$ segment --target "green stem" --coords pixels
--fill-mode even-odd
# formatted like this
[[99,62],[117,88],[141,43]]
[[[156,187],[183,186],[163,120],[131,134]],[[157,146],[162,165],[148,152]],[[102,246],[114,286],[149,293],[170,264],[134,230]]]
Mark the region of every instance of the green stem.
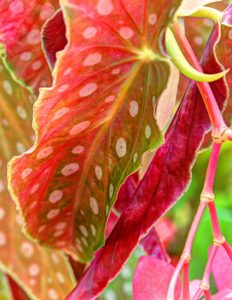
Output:
[[191,15],[191,17],[207,18],[213,20],[216,24],[216,22],[221,21],[223,14],[222,12],[217,10],[213,8],[207,7],[202,7],[202,8],[198,10],[198,11]]
[[225,76],[228,71],[228,70],[223,71],[219,73],[213,74],[204,74],[201,69],[201,71],[194,69],[191,65],[186,59],[181,50],[172,32],[168,27],[167,29],[165,39],[165,43],[167,51],[173,63],[180,71],[182,73],[187,77],[193,80],[200,82],[210,82],[215,81]]
[[[227,127],[224,121],[216,100],[212,91],[209,84],[204,82],[196,82],[197,85],[201,94],[207,110],[211,123],[215,132],[221,132],[227,128]],[[187,39],[184,34],[183,35],[182,29],[178,23],[174,23],[174,24],[172,28],[176,39],[185,57],[187,58],[191,65],[199,71],[202,72],[202,69]]]

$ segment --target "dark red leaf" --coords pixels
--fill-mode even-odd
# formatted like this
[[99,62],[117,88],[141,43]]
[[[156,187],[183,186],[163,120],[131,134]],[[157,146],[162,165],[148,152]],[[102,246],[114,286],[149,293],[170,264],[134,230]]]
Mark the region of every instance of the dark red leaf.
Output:
[[128,205],[130,200],[132,197],[135,191],[137,183],[136,183],[137,181],[135,177],[139,176],[136,173],[129,176],[126,181],[120,188],[118,196],[114,206],[115,209],[120,212],[124,211]]
[[[166,300],[167,296],[168,289],[171,278],[174,271],[174,267],[167,263],[152,256],[146,256],[140,258],[137,266],[135,272],[133,282],[133,300]],[[180,279],[176,288],[175,299],[178,300],[180,296],[181,288],[180,283]]]
[[8,281],[12,296],[12,300],[30,300],[29,298],[24,292],[18,284],[9,276],[7,276],[7,281]]
[[151,255],[157,258],[158,259],[168,262],[170,260],[160,239],[155,228],[153,227],[150,231],[140,242],[141,246],[143,247],[147,254]]
[[57,57],[56,56],[59,51],[63,50],[67,43],[66,34],[66,29],[63,17],[62,11],[60,10],[59,10],[46,22],[43,28],[42,33],[42,39],[44,51],[47,59],[52,69],[54,68]]
[[[205,134],[210,130],[210,122],[203,102],[195,83],[191,83],[179,108],[167,132],[165,139],[165,143],[158,149],[152,162],[146,174],[140,183],[131,202],[126,210],[122,214],[113,231],[107,240],[105,245],[99,252],[97,256],[91,264],[76,288],[70,295],[68,299],[73,300],[77,297],[81,299],[91,299],[97,295],[103,290],[110,280],[114,278],[128,258],[130,254],[136,246],[141,236],[145,234],[158,218],[163,214],[176,202],[186,189],[191,177],[191,169],[194,163],[197,152],[200,147]],[[216,26],[205,50],[202,62],[205,73],[213,73],[222,70],[214,56],[214,47],[218,40],[220,27]],[[210,84],[221,109],[227,96],[227,92],[225,84],[222,79]]]
[[217,51],[218,56],[220,61],[224,65],[226,69],[230,69],[231,70],[227,75],[226,77],[228,85],[229,91],[229,96],[227,106],[224,112],[224,117],[228,125],[232,124],[231,123],[232,117],[232,46],[231,48],[232,42],[232,27],[232,4],[230,4],[226,10],[225,10],[222,23],[222,42],[218,45],[220,46]]
[[[156,147],[163,139],[156,121],[155,107],[168,82],[170,71],[168,63],[164,62],[160,41],[165,29],[170,22],[181,0],[149,1],[138,0],[130,2],[123,0],[118,1],[104,0],[62,0],[67,33],[68,44],[64,51],[60,52],[54,71],[54,84],[52,88],[42,90],[35,108],[34,125],[37,137],[34,147],[22,156],[12,161],[10,175],[14,199],[19,202],[27,224],[27,232],[37,239],[50,246],[62,249],[68,253],[83,261],[91,260],[94,251],[104,243],[104,231],[109,212],[114,203],[119,188],[126,178],[140,166],[143,153]],[[66,224],[62,232],[55,227],[61,222]],[[40,183],[36,192],[31,188]],[[28,207],[33,200],[34,208]]]

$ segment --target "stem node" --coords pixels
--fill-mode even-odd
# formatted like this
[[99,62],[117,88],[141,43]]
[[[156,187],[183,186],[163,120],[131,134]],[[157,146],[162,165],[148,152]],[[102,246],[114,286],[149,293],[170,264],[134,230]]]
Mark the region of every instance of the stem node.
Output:
[[222,246],[220,245],[224,244],[225,240],[224,236],[220,239],[218,239],[214,238],[213,240],[213,244],[216,246]]
[[181,257],[184,261],[185,263],[189,263],[191,261],[191,257],[190,254],[186,253],[188,252],[183,252],[181,256]]
[[232,139],[232,130],[230,128],[226,127],[227,128],[223,128],[220,132],[213,130],[212,134],[212,138],[214,143],[221,144],[227,141],[231,141]]
[[201,282],[200,287],[201,289],[205,291],[205,290],[209,290],[210,288],[210,287],[207,283]]
[[207,203],[215,201],[214,200],[214,194],[208,193],[202,193],[200,199],[202,202],[207,202]]

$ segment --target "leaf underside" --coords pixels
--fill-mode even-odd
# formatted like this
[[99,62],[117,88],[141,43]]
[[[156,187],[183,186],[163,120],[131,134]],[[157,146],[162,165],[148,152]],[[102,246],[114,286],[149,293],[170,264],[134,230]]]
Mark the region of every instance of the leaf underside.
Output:
[[42,42],[44,51],[49,64],[51,68],[52,69],[53,69],[55,65],[57,52],[58,52],[64,49],[67,43],[66,34],[66,30],[62,12],[61,10],[58,10],[45,24],[42,31]]
[[13,79],[0,58],[0,267],[3,271],[11,276],[27,293],[31,299],[48,299],[52,300],[57,299],[63,300],[66,295],[73,288],[73,283],[66,260],[58,251],[52,251],[44,248],[27,239],[21,231],[22,225],[22,220],[16,209],[7,189],[7,163],[12,156],[21,153],[32,144],[33,132],[31,128],[32,104],[34,99],[28,90]]
[[8,62],[11,70],[20,79],[33,89],[36,94],[41,86],[51,86],[51,74],[42,49],[40,32],[44,23],[59,7],[59,0],[33,0],[29,1],[25,0],[2,0],[0,7],[0,45],[1,43],[5,46]]
[[[128,3],[122,0],[114,2],[109,0],[62,1],[68,42],[64,51],[58,53],[54,74],[54,83],[51,89],[42,89],[35,108],[34,125],[36,132],[36,143],[33,149],[19,158],[12,161],[10,171],[12,193],[20,206],[27,224],[27,231],[35,238],[53,247],[60,248],[83,261],[90,260],[95,250],[104,243],[104,230],[108,215],[116,197],[120,186],[129,174],[136,170],[141,162],[141,157],[144,152],[155,148],[162,140],[161,134],[155,119],[155,112],[159,98],[166,86],[169,75],[169,64],[160,60],[162,56],[160,43],[164,30],[171,20],[180,2],[179,0],[154,2],[138,0]],[[67,224],[62,230],[55,229],[60,222]],[[27,205],[33,202],[33,209]]]
[[[99,252],[80,281],[76,288],[67,299],[73,300],[79,297],[82,299],[91,299],[97,296],[117,274],[141,238],[161,215],[165,213],[179,198],[186,189],[191,178],[191,169],[194,163],[197,152],[200,147],[205,134],[210,130],[210,122],[200,94],[194,82],[189,85],[189,86],[180,106],[165,136],[165,143],[157,151],[146,174],[138,186],[136,190],[129,206],[122,214],[112,232],[106,241],[105,245]],[[216,26],[207,45],[202,62],[203,69],[209,73],[217,71],[221,71],[221,67],[216,60],[214,51],[214,47],[218,40],[220,27]],[[227,96],[227,90],[223,79],[210,84],[219,105],[221,110]],[[91,284],[91,291],[87,288]]]

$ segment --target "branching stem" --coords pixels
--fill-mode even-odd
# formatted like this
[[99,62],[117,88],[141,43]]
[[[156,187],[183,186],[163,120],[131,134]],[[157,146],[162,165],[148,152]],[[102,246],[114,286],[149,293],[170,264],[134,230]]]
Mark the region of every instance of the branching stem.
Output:
[[[186,263],[188,266],[191,258],[192,247],[195,236],[200,222],[204,213],[206,206],[208,205],[210,212],[211,219],[213,231],[214,243],[214,248],[219,246],[224,240],[220,230],[218,219],[214,202],[214,197],[213,190],[216,172],[219,157],[221,148],[221,144],[215,144],[214,142],[206,174],[205,181],[202,192],[201,196],[201,200],[189,232],[181,257],[177,265],[171,280],[168,292],[168,299],[174,299],[174,294],[176,285],[179,275],[182,270],[184,271],[184,286],[183,295],[187,295],[187,297],[182,299],[188,299],[188,289],[185,283],[189,281],[186,277],[187,272],[183,268],[187,268]],[[206,266],[206,270],[204,274],[203,280],[203,284],[208,284],[208,276],[209,276],[212,263],[209,258],[208,265]],[[214,257],[213,254],[211,260],[213,261]]]

